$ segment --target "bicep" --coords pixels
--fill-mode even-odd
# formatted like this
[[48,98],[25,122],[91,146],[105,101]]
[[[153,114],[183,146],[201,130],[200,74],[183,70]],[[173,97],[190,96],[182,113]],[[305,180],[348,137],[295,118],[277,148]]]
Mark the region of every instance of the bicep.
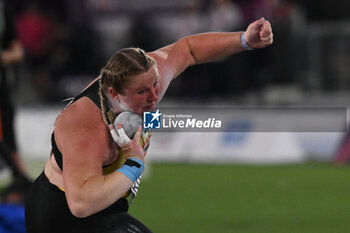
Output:
[[88,115],[82,117],[76,114],[76,111],[63,113],[56,123],[55,130],[55,139],[62,154],[63,166],[63,175],[64,189],[69,191],[80,187],[85,181],[91,177],[101,175],[102,173],[102,166],[104,155],[104,151],[107,146],[107,139],[105,138],[106,130],[103,126],[96,121],[94,114]]
[[[63,158],[63,179],[65,188],[77,188],[84,184],[89,178],[102,175],[103,151],[101,150],[102,146],[99,146],[102,144],[101,139],[94,137],[97,135],[87,135],[88,133],[79,131],[82,133],[71,136],[67,135],[66,143],[64,144],[62,152]],[[67,140],[71,139],[71,141]]]

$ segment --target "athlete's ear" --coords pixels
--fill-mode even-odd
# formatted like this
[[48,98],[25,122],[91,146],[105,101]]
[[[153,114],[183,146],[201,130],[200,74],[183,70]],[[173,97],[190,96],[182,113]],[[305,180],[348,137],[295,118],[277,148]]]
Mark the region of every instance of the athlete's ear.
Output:
[[118,92],[115,91],[114,88],[110,87],[108,89],[110,95],[113,99],[114,100],[118,100]]

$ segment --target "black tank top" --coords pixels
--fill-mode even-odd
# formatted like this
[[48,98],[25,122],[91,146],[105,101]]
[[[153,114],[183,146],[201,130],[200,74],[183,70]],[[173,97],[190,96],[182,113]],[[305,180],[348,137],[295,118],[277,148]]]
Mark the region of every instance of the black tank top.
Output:
[[[101,109],[100,103],[99,88],[99,79],[98,79],[88,87],[78,95],[71,100],[67,107],[71,104],[83,97],[87,97],[90,99]],[[62,154],[58,148],[54,138],[54,132],[53,130],[51,137],[51,142],[52,148],[51,152],[52,152],[55,158],[56,162],[61,170],[63,170],[63,167]]]

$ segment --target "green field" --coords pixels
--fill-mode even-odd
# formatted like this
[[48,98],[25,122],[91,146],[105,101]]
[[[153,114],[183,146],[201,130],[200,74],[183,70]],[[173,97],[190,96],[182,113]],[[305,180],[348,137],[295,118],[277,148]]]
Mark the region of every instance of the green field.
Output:
[[156,233],[164,232],[171,233],[189,232],[194,233],[231,233],[235,232],[246,233],[337,233],[350,232],[350,190],[349,179],[350,171],[348,167],[336,167],[330,164],[312,164],[299,165],[273,166],[212,165],[174,164],[152,164],[149,177],[142,182],[138,196],[131,207],[130,213],[142,221]]
[[[310,163],[299,165],[259,166],[237,165],[173,164],[156,163],[148,166],[148,170],[145,174],[139,192],[130,209],[130,213],[144,223],[156,233],[250,233],[343,233],[350,232],[350,187],[349,183],[350,167],[337,167],[331,164],[317,163]],[[43,163],[27,163],[34,175],[41,172]]]

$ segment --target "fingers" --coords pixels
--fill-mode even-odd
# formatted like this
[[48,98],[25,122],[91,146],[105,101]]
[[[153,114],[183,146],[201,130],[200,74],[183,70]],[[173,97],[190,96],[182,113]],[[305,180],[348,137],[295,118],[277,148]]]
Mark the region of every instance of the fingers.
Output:
[[272,34],[272,30],[270,22],[266,20],[262,26],[261,29],[261,36],[265,37],[271,34]]
[[266,22],[264,21],[266,21],[264,17],[261,17],[258,21],[258,25],[261,26]]
[[267,45],[272,44],[273,40],[273,35],[271,25],[269,21],[265,20],[262,26],[261,27],[261,31],[259,33],[260,38],[263,43]]
[[136,140],[138,141],[140,138],[142,132],[142,128],[143,127],[139,126],[134,136],[133,140],[137,139]]
[[142,148],[140,142],[139,142],[142,131],[142,127],[140,125],[132,141],[129,141],[129,142],[122,145],[122,148],[126,157],[127,158],[132,157],[140,159],[142,161],[144,161],[145,153]]
[[110,132],[113,139],[120,147],[124,144],[129,142],[130,140],[130,139],[126,134],[124,130],[121,125],[122,124],[118,124],[117,127],[117,132],[115,129],[113,125],[109,125]]
[[118,141],[119,143],[119,136],[116,131],[113,125],[112,124],[112,129],[110,126],[110,132],[112,137],[115,142],[119,145]]
[[272,33],[272,30],[270,22],[266,20],[263,25],[263,31],[267,32],[268,33]]
[[119,125],[117,130],[119,135],[120,142],[119,140],[119,145],[120,143],[119,147],[120,146],[124,144],[129,142],[130,140],[130,139],[126,134],[123,128],[119,128]]
[[[258,20],[255,21],[249,25],[246,31],[246,34],[250,34],[251,36],[252,37],[257,36],[261,37],[265,37],[269,36],[272,32],[271,26],[270,22],[263,17]],[[258,32],[258,36],[257,34]]]
[[249,25],[246,31],[245,35],[245,39],[246,41],[251,47],[256,48],[263,48],[273,43],[273,35],[271,25],[269,21],[262,17],[258,20],[255,21]]
[[264,23],[266,21],[264,17],[260,18],[261,19],[254,21],[256,22],[253,22],[251,26],[252,26],[252,28],[256,30],[260,29],[260,28]]
[[264,42],[265,42],[269,41],[273,39],[273,34],[272,33],[268,34],[264,34],[263,32],[261,33],[260,34],[260,39]]

